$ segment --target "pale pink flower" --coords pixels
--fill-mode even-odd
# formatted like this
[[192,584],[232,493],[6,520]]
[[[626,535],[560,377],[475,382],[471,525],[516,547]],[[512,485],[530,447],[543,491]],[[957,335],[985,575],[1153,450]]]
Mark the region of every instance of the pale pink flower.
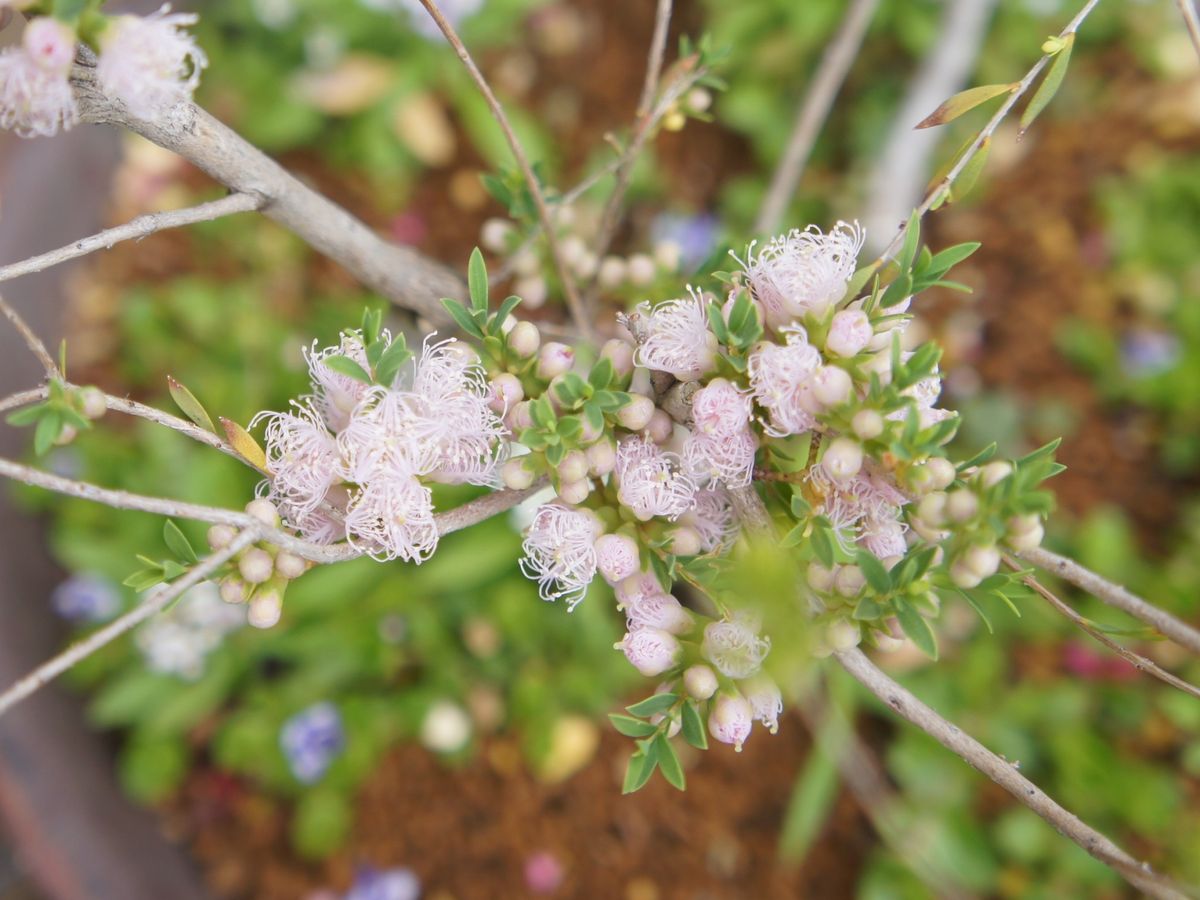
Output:
[[693,622],[691,616],[672,594],[660,593],[641,597],[637,602],[630,605],[627,611],[628,627],[632,630],[647,628],[656,629],[676,635],[683,634],[691,630]]
[[764,674],[760,674],[741,685],[743,694],[753,710],[754,718],[764,724],[772,734],[778,732],[778,719],[783,710],[782,696],[780,690],[773,680]]
[[324,545],[332,544],[347,539],[347,530],[344,516],[340,518],[324,507],[320,507],[310,512],[306,513],[291,506],[284,497],[269,491],[263,494],[274,502],[278,508],[281,516],[288,525],[297,531],[300,537],[311,542]]
[[730,488],[740,488],[749,485],[752,479],[758,440],[747,427],[740,431],[724,435],[692,433],[684,443],[683,458],[685,468],[698,484],[720,484]]
[[681,460],[676,454],[661,450],[649,437],[627,436],[618,445],[615,473],[618,485],[618,500],[644,521],[658,516],[674,520],[691,506],[696,489],[695,483],[683,469]]
[[722,552],[730,546],[738,531],[738,521],[727,492],[723,487],[716,486],[696,492],[693,505],[681,518],[680,522],[690,526],[700,535],[702,548],[705,553]]
[[40,17],[31,20],[26,26],[22,39],[22,45],[26,53],[42,68],[50,73],[63,74],[68,73],[75,58],[76,46],[76,35],[71,27],[51,17]]
[[821,315],[842,297],[855,270],[865,235],[857,223],[840,222],[826,235],[813,225],[804,231],[795,230],[772,240],[755,255],[751,244],[744,266],[753,295],[763,307],[768,325],[779,328],[809,313]]
[[294,412],[262,412],[252,420],[251,427],[266,421],[265,442],[269,473],[275,496],[285,499],[296,516],[303,519],[320,505],[329,489],[337,479],[340,457],[335,440],[325,427],[319,415],[307,404],[293,403]]
[[548,503],[539,507],[523,543],[524,558],[519,562],[524,575],[538,583],[540,596],[547,601],[563,599],[571,611],[583,599],[597,571],[597,559],[594,545],[601,527],[594,515],[556,503]]
[[69,81],[69,72],[74,53],[74,36],[66,26],[50,18],[35,19],[27,26],[21,47],[7,49],[0,53],[0,127],[14,130],[20,137],[49,136],[69,129],[78,121],[78,110]]
[[840,542],[844,545],[858,541],[870,552],[881,559],[905,553],[904,533],[908,530],[901,518],[901,507],[909,502],[907,497],[892,484],[884,474],[865,468],[843,484],[833,480],[822,466],[813,466],[808,471],[807,480],[817,500],[816,509],[831,522]]
[[345,480],[359,484],[368,484],[377,477],[397,471],[416,476],[428,474],[436,468],[440,461],[439,426],[430,416],[426,401],[416,394],[376,386],[368,389],[363,399],[337,437],[342,467],[339,473]]
[[821,357],[816,348],[809,344],[804,330],[798,327],[788,330],[785,345],[766,343],[756,348],[749,357],[748,370],[753,395],[760,405],[768,411],[767,434],[774,437],[783,437],[811,430],[816,424],[815,413],[820,409],[811,393],[810,378],[821,364]]
[[610,585],[615,585],[638,572],[640,563],[637,542],[625,534],[605,534],[598,538],[595,543],[597,566],[601,574]]
[[674,667],[679,660],[682,650],[678,641],[671,633],[654,628],[638,628],[626,634],[622,642],[617,645],[625,654],[630,663],[644,676],[649,677],[660,675]]
[[646,337],[636,351],[635,358],[637,364],[650,369],[668,372],[681,381],[695,381],[715,366],[717,340],[709,329],[705,302],[699,293],[690,289],[691,298],[666,301],[650,309],[644,305],[640,309],[645,317]]
[[844,309],[835,314],[831,322],[825,345],[827,352],[835,356],[846,358],[855,356],[867,347],[874,334],[870,320],[866,313],[860,309]]
[[207,57],[183,27],[195,24],[197,17],[189,13],[170,13],[170,5],[165,5],[156,12],[146,17],[124,15],[114,18],[101,35],[97,75],[104,90],[123,101],[131,114],[139,118],[150,119],[178,102],[189,100],[198,84],[201,70],[207,65]]
[[[349,423],[351,415],[366,396],[371,386],[353,378],[335,371],[324,362],[329,356],[345,356],[351,359],[367,372],[369,366],[360,333],[347,331],[342,333],[338,345],[319,349],[315,340],[311,349],[304,351],[316,400],[316,405],[331,430],[339,433]],[[385,332],[384,339],[391,339]]]
[[751,415],[751,399],[725,378],[715,378],[693,395],[691,409],[695,432],[707,436],[720,437],[740,433],[748,425]]
[[413,476],[397,471],[387,477],[376,478],[369,486],[362,489],[351,499],[346,516],[346,528],[351,546],[366,552],[374,558],[383,561],[399,558],[405,561],[420,563],[429,558],[436,548],[439,536],[434,516],[431,492]]
[[615,586],[615,594],[618,608],[627,611],[635,606],[646,598],[660,595],[665,593],[657,578],[653,573],[644,572],[631,575]]
[[758,672],[770,646],[769,640],[759,636],[757,624],[743,616],[736,616],[730,620],[711,622],[705,629],[701,651],[704,657],[725,676],[737,679],[746,678]]
[[720,694],[713,703],[708,722],[708,729],[713,738],[723,743],[733,745],[739,752],[749,736],[753,727],[754,711],[749,702],[737,694]]

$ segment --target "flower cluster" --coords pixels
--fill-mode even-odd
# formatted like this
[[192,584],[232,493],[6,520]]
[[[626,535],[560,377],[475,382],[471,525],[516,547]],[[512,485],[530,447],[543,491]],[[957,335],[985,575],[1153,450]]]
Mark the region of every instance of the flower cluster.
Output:
[[69,21],[48,17],[35,17],[26,25],[20,45],[0,52],[0,127],[11,129],[22,137],[48,136],[73,127],[80,113],[69,80],[78,42],[82,40],[98,50],[97,78],[104,91],[124,104],[133,116],[149,119],[179,101],[191,98],[208,58],[184,29],[197,21],[195,14],[172,13],[166,4],[150,16],[122,15],[108,18],[89,8],[89,15]]

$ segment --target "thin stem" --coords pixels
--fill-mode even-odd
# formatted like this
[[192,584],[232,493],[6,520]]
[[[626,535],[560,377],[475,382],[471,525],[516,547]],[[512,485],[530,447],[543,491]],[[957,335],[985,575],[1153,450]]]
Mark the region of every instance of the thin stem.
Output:
[[186,591],[202,581],[254,541],[256,536],[252,531],[243,531],[226,547],[209,555],[191,568],[188,572],[163,588],[150,594],[136,607],[44,663],[0,694],[0,716],[65,671],[163,609]]
[[636,112],[637,118],[644,118],[649,115],[656,95],[663,64],[672,10],[672,0],[658,0],[653,34],[651,40],[643,86]]
[[447,20],[434,0],[421,0],[422,4],[432,17],[476,84],[501,129],[526,183],[534,202],[550,254],[562,285],[569,312],[575,325],[585,340],[592,341],[595,335],[591,322],[570,272],[565,264],[553,226],[550,211],[540,184],[525,152],[496,96],[451,23]]
[[142,215],[125,224],[110,228],[57,249],[0,268],[0,282],[37,272],[102,249],[111,249],[115,244],[128,240],[139,240],[160,231],[216,219],[227,215],[260,209],[264,204],[263,197],[246,193],[233,193],[220,199],[183,209]]
[[44,344],[15,309],[5,300],[0,296],[0,311],[14,327],[30,350],[42,366],[48,378],[53,379],[61,378],[57,365],[47,350]]
[[1156,629],[1165,636],[1195,653],[1200,654],[1200,631],[1124,588],[1104,578],[1072,560],[1039,547],[1017,554],[1023,559],[1086,592],[1108,605],[1121,610]]
[[1200,24],[1194,0],[1177,0],[1177,4],[1184,19],[1189,35],[1198,55],[1200,55]]
[[[1164,670],[1152,661],[1126,648],[1093,626],[1089,621],[1052,592],[1031,575],[1027,575],[1021,580],[1044,599],[1061,614],[1082,630],[1120,656],[1140,671],[1144,671],[1164,682],[1196,698],[1200,698],[1200,688]],[[1005,562],[1011,569],[1019,571],[1020,567],[1013,559],[1006,557]]]
[[1118,873],[1136,888],[1155,898],[1182,900],[1188,895],[1169,879],[1154,872],[1148,863],[1137,860],[1104,835],[1092,828],[1060,805],[1020,773],[1012,763],[1003,759],[942,717],[877,667],[858,649],[836,652],[835,657],[847,672],[896,713],[925,732],[992,780],[1095,858]]
[[853,0],[831,42],[825,52],[800,106],[785,152],[775,171],[755,221],[754,232],[761,235],[775,232],[779,227],[789,203],[795,193],[814,145],[836,97],[858,53],[879,0]]
[[[1012,91],[943,179],[932,186],[917,209],[918,218],[923,217],[963,171],[982,146],[993,134],[1019,100],[1030,88],[1052,58],[1052,54],[1045,54],[1031,68]],[[878,269],[892,259],[902,246],[907,224],[906,222],[873,265]],[[1060,33],[1059,38],[1065,38],[1075,32],[1100,0],[1087,0],[1084,6]]]

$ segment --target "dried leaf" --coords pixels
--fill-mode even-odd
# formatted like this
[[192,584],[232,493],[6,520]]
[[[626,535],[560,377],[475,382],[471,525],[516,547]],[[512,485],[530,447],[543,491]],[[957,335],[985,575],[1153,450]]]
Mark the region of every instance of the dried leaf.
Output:
[[220,416],[219,420],[224,431],[227,441],[235,452],[254,467],[268,475],[267,461],[264,451],[250,434],[237,423]]
[[1019,85],[1016,83],[979,86],[965,90],[954,95],[944,102],[932,113],[915,126],[916,130],[939,126],[955,119],[989,100],[1006,93],[1010,93]]

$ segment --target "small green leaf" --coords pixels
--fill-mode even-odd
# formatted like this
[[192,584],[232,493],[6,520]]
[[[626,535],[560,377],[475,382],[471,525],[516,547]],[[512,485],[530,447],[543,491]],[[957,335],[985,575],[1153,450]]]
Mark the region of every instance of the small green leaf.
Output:
[[480,313],[486,313],[488,306],[488,286],[486,266],[480,249],[476,247],[471,254],[468,265],[468,289],[473,311]]
[[932,113],[915,126],[916,130],[939,126],[949,122],[993,98],[1011,92],[1019,86],[1016,82],[1009,84],[995,84],[979,86],[959,92],[945,101]]
[[918,211],[914,209],[906,225],[902,246],[896,261],[900,272],[906,273],[910,270],[915,259],[920,238],[920,218]]
[[932,256],[928,265],[928,270],[942,274],[971,256],[983,245],[979,242],[965,242],[945,249]]
[[54,409],[48,409],[38,420],[34,435],[34,445],[35,453],[39,456],[44,455],[51,447],[60,435],[63,423],[60,413]]
[[332,371],[368,385],[373,383],[370,375],[358,362],[345,355],[336,354],[323,357],[321,361],[324,366]]
[[474,337],[481,340],[486,336],[471,314],[459,301],[443,298],[441,303],[458,326],[464,331]]
[[660,693],[626,708],[628,712],[635,716],[642,717],[647,717],[667,711],[679,700],[678,695],[671,693]]
[[834,564],[834,553],[832,541],[826,528],[819,524],[812,529],[811,542],[815,554],[822,564],[829,568]]
[[890,574],[875,555],[865,550],[857,550],[856,555],[856,560],[868,583],[877,593],[884,595],[890,592],[892,588],[892,582]]
[[127,577],[121,584],[128,587],[139,593],[144,591],[162,582],[163,578],[161,569],[157,568],[147,568],[136,572]]
[[376,383],[389,387],[402,367],[413,355],[408,349],[403,335],[398,335],[382,354],[375,368]]
[[1064,37],[1061,49],[1055,54],[1046,75],[1021,116],[1018,137],[1022,137],[1035,120],[1055,96],[1063,81],[1068,68],[1075,36],[1074,31]]
[[956,178],[950,190],[947,202],[957,201],[968,194],[977,181],[986,164],[991,149],[991,137],[989,136],[981,142],[975,154],[968,161]]
[[610,714],[609,718],[616,730],[621,734],[628,737],[639,738],[648,737],[657,733],[658,727],[642,719],[616,714]]
[[964,591],[956,588],[956,590],[963,598],[975,611],[983,621],[989,633],[994,634],[994,629],[989,617],[971,595]]
[[685,740],[692,746],[705,751],[708,746],[706,730],[702,719],[695,702],[690,700],[683,704],[681,714],[681,731]]
[[603,357],[594,365],[588,375],[588,383],[597,391],[605,389],[610,385],[615,375],[614,368],[611,359],[607,357]]
[[363,345],[369,348],[378,342],[382,326],[382,309],[373,310],[368,307],[364,309],[361,329]]
[[926,619],[922,616],[908,604],[903,602],[896,602],[897,618],[904,632],[920,650],[932,659],[936,661],[938,657],[938,650],[935,636]]
[[686,779],[674,747],[664,733],[659,733],[654,740],[656,755],[659,767],[664,777],[672,786],[681,791],[686,790]]
[[647,783],[657,764],[657,760],[654,756],[640,750],[632,755],[628,763],[622,788],[622,794],[630,794],[639,790]]
[[9,424],[20,427],[31,425],[40,419],[44,412],[48,410],[48,405],[44,402],[32,406],[18,410],[10,414],[6,419]]
[[189,563],[195,563],[199,561],[198,555],[186,537],[173,520],[167,519],[164,524],[163,538],[166,545],[177,558]]
[[502,326],[513,311],[523,300],[519,297],[514,295],[510,295],[503,301],[491,320],[493,334],[500,334]]

